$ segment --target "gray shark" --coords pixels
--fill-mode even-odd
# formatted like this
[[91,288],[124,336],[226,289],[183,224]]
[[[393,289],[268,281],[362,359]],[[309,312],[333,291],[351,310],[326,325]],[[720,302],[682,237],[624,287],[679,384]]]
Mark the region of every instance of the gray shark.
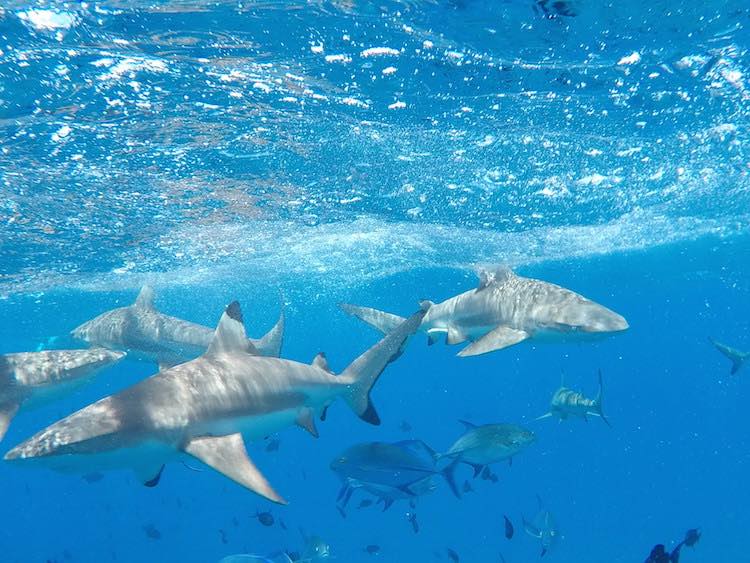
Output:
[[557,542],[559,535],[554,519],[550,511],[545,508],[539,496],[537,497],[539,509],[536,515],[532,521],[528,521],[523,517],[523,526],[526,533],[540,541],[541,549],[541,553],[540,557],[543,557]]
[[709,339],[719,352],[720,352],[725,356],[732,361],[731,374],[736,374],[743,366],[745,362],[750,356],[750,352],[742,352],[718,342],[712,338]]
[[587,420],[588,415],[599,416],[607,425],[611,425],[602,412],[602,403],[603,387],[601,369],[598,373],[599,383],[599,389],[597,395],[593,400],[586,397],[581,393],[566,387],[561,379],[561,386],[553,395],[550,406],[549,412],[537,418],[539,420],[555,416],[561,420],[565,420],[569,417],[579,417]]
[[[208,327],[163,314],[154,307],[154,293],[150,287],[144,285],[133,305],[110,310],[79,326],[71,332],[72,336],[91,345],[126,351],[130,355],[143,360],[156,362],[160,368],[170,367],[199,356],[206,350],[212,340],[214,331]],[[255,354],[278,357],[281,349],[284,327],[283,309],[276,324],[262,339],[249,339],[250,348]]]
[[[546,282],[517,275],[507,268],[501,267],[494,271],[481,270],[479,286],[438,304],[432,304],[419,329],[428,334],[428,341],[431,345],[440,334],[446,334],[447,344],[457,344],[469,341],[473,342],[460,352],[458,356],[473,356],[506,348],[530,338],[538,338],[545,335],[555,337],[577,337],[622,331],[628,328],[628,323],[622,316],[565,288]],[[341,304],[343,311],[359,318],[383,332],[387,332],[403,321],[402,317],[374,309],[346,304]]]
[[103,369],[112,366],[126,355],[122,352],[100,348],[79,350],[57,350],[6,354],[0,356],[0,440],[2,440],[12,419],[22,406],[29,407],[56,399],[88,381]]
[[148,487],[157,484],[165,463],[184,454],[192,456],[243,486],[274,502],[285,503],[248,457],[243,439],[258,440],[296,423],[317,437],[314,419],[315,415],[325,416],[326,408],[341,396],[361,419],[379,425],[379,418],[370,400],[370,391],[385,367],[399,355],[408,338],[418,327],[426,311],[420,310],[378,343],[356,359],[338,377],[331,372],[323,355],[316,356],[311,365],[280,359],[255,355],[246,337],[239,304],[233,301],[225,310],[208,349],[199,358],[162,371],[122,391],[102,399],[55,423],[8,452],[4,459],[22,463],[36,461],[62,471],[89,471],[114,467],[133,468]]

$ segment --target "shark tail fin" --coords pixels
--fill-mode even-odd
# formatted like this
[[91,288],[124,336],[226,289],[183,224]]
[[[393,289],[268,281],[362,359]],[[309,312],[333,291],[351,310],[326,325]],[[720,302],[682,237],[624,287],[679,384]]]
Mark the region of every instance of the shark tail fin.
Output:
[[406,320],[404,317],[392,314],[372,308],[364,307],[343,303],[339,307],[347,314],[357,317],[384,334],[388,334],[394,330]]
[[282,299],[280,314],[276,324],[260,339],[253,341],[255,347],[261,355],[272,357],[280,357],[281,350],[283,343],[285,324],[284,304]]
[[602,399],[603,401],[603,381],[601,369],[598,369],[598,377],[599,387],[597,395],[595,399],[596,408],[596,412],[599,416],[607,425],[611,427],[611,425],[609,421],[606,417],[603,412]]
[[375,345],[352,362],[340,376],[341,382],[348,386],[344,396],[348,404],[357,415],[367,422],[376,425],[380,424],[380,419],[370,400],[370,391],[387,365],[399,357],[409,337],[413,335],[419,327],[426,312],[427,308],[422,308],[407,319],[402,322]]
[[750,354],[746,354],[723,344],[711,338],[710,339],[711,343],[715,346],[718,351],[732,361],[731,374],[736,374],[742,366]]

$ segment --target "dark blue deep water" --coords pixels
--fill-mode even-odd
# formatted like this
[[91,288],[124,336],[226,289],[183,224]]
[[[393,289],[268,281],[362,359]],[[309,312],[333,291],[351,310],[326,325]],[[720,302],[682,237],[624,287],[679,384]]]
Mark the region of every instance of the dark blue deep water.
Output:
[[[448,547],[466,562],[538,562],[539,542],[523,532],[521,521],[537,513],[537,494],[554,516],[562,539],[541,560],[580,563],[642,563],[657,542],[673,548],[689,528],[701,527],[703,536],[694,549],[683,548],[681,562],[748,562],[750,367],[730,376],[730,362],[712,347],[709,337],[750,352],[750,9],[744,0],[564,0],[400,0],[214,1],[193,0],[74,2],[1,0],[0,5],[0,354],[69,347],[68,331],[108,309],[131,304],[144,283],[154,286],[159,311],[214,327],[228,302],[241,301],[249,335],[259,337],[276,321],[282,299],[287,317],[282,357],[308,362],[322,349],[336,373],[379,338],[377,332],[339,310],[342,301],[409,315],[423,298],[438,302],[476,286],[476,265],[504,264],[521,274],[566,286],[626,316],[630,330],[592,342],[529,342],[486,355],[464,359],[442,341],[429,348],[420,333],[381,377],[372,395],[383,425],[368,426],[338,400],[314,439],[295,426],[278,433],[279,451],[267,452],[268,441],[247,444],[250,457],[290,504],[275,506],[209,469],[169,463],[157,488],[144,488],[129,470],[107,471],[93,477],[0,463],[0,562],[216,562],[229,554],[304,550],[303,533],[322,537],[337,562],[450,562]],[[401,500],[388,510],[355,507],[366,494],[356,492],[344,519],[335,508],[340,482],[328,465],[337,454],[356,442],[419,439],[444,452],[464,430],[457,420],[517,423],[534,431],[538,440],[508,464],[493,465],[498,483],[473,478],[469,467],[459,469],[459,486],[468,480],[475,490],[456,500],[443,481],[413,509]],[[64,399],[18,414],[1,444],[3,453],[63,416],[156,373],[156,365],[128,358]],[[538,420],[561,381],[594,397],[599,368],[604,376],[604,406],[611,428],[599,420]],[[263,527],[254,514],[270,509],[275,525]],[[516,525],[513,539],[504,538],[503,514]],[[415,535],[406,512],[416,512],[421,530]]]

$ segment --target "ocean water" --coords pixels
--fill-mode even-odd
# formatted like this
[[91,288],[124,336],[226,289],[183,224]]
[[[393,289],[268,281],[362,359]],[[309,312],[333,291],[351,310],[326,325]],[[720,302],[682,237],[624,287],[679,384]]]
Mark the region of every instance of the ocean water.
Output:
[[[227,303],[240,300],[249,334],[258,338],[275,323],[282,302],[287,320],[282,357],[307,362],[323,350],[336,373],[380,338],[377,332],[337,308],[344,301],[408,315],[422,298],[438,302],[477,286],[476,266],[495,264],[572,289],[626,316],[630,330],[591,342],[529,342],[478,357],[456,358],[461,346],[427,345],[421,333],[383,374],[372,394],[383,424],[370,427],[339,401],[331,408],[317,440],[294,426],[278,433],[279,451],[267,452],[267,441],[247,444],[252,460],[290,504],[275,506],[213,471],[170,463],[156,488],[144,488],[129,471],[104,471],[95,479],[1,462],[0,562],[215,562],[230,554],[303,550],[302,532],[324,538],[337,562],[449,562],[448,547],[464,562],[539,561],[539,542],[523,533],[522,518],[535,516],[538,495],[556,519],[561,539],[542,560],[582,563],[642,562],[656,543],[674,546],[689,528],[700,527],[704,535],[694,549],[683,548],[681,562],[748,562],[750,440],[747,434],[748,370],[730,376],[730,363],[709,343],[709,336],[750,352],[750,64],[750,9],[745,1],[647,1],[536,3],[532,0],[151,1],[35,2],[3,0],[0,14],[0,354],[67,347],[69,330],[109,309],[131,304],[144,283],[154,287],[159,311],[214,327]],[[401,500],[388,510],[355,507],[365,495],[357,492],[344,519],[335,508],[340,483],[328,465],[339,452],[357,442],[419,439],[444,452],[464,430],[457,420],[517,423],[536,432],[538,440],[508,465],[493,465],[498,483],[472,479],[471,468],[460,468],[459,485],[469,480],[475,490],[456,500],[442,482],[413,509]],[[16,415],[2,444],[2,454],[59,418],[156,373],[156,365],[128,358],[65,398]],[[566,384],[594,397],[600,368],[604,379],[604,410],[609,420],[540,420],[564,372]],[[269,509],[277,521],[266,528],[254,516]],[[513,539],[504,538],[503,514],[516,525]],[[421,527],[416,535],[406,517],[413,510]]]

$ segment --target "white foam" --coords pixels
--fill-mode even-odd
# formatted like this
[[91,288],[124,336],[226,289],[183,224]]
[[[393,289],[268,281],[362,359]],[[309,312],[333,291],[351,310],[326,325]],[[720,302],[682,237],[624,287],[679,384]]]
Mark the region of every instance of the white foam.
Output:
[[27,26],[40,31],[53,31],[63,29],[70,29],[78,23],[79,19],[77,15],[73,13],[62,11],[38,9],[30,9],[17,13],[18,17]]

